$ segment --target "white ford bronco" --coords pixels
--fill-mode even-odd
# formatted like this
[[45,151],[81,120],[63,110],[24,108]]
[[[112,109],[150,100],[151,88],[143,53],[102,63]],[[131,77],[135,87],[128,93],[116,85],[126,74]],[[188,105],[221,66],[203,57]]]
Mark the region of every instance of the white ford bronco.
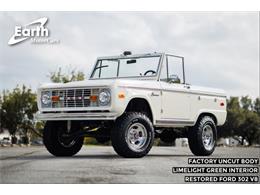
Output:
[[111,140],[113,148],[120,156],[133,158],[145,156],[150,150],[153,144],[154,138],[159,138],[166,143],[174,143],[176,138],[188,138],[189,147],[194,155],[204,156],[212,154],[216,146],[217,132],[217,126],[223,125],[226,119],[226,96],[223,90],[207,88],[190,85],[185,82],[184,57],[162,53],[153,53],[133,55],[128,51],[118,56],[101,57],[97,59],[92,72],[88,80],[67,83],[63,84],[59,83],[42,84],[39,88],[37,101],[39,110],[36,116],[40,120],[46,121],[43,134],[44,143],[48,151],[55,156],[73,156],[82,148],[84,137],[88,136],[95,137],[100,144]]

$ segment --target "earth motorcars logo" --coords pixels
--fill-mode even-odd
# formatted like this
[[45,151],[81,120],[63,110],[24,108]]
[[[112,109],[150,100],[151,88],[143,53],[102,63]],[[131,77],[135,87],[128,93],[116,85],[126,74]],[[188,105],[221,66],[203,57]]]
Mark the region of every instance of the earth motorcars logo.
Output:
[[59,40],[50,39],[49,37],[50,33],[48,28],[46,26],[48,19],[47,17],[43,17],[23,26],[18,26],[20,25],[15,26],[15,32],[13,36],[9,39],[8,44],[9,45],[13,45],[26,41],[27,39],[31,39],[32,43],[37,44],[41,44],[48,43],[50,44],[59,43]]

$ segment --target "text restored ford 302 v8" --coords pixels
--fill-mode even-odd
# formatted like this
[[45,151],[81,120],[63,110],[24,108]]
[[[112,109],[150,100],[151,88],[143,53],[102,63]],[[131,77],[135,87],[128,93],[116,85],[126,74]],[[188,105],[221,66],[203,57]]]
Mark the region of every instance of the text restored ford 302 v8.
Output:
[[226,119],[226,96],[223,90],[207,88],[190,85],[185,82],[184,57],[162,53],[153,53],[134,55],[125,51],[123,55],[117,56],[101,57],[97,59],[91,75],[88,80],[62,84],[58,83],[42,84],[38,90],[38,108],[37,119],[46,121],[43,136],[45,146],[50,153],[56,156],[73,156],[82,148],[84,137],[88,136],[95,137],[100,144],[111,140],[113,148],[122,157],[143,157],[149,152],[153,144],[154,138],[160,138],[164,143],[173,144],[176,138],[187,137],[191,151],[194,155],[205,156],[212,154],[216,146],[217,132],[217,126],[223,125]]

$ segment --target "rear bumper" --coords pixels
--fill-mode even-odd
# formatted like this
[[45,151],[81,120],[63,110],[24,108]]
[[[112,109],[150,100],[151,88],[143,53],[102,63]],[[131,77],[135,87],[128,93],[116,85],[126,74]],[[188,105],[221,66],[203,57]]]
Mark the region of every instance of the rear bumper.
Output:
[[36,115],[36,119],[45,121],[50,120],[88,120],[114,120],[118,117],[117,113],[109,112],[97,112],[79,113],[45,113],[37,112]]

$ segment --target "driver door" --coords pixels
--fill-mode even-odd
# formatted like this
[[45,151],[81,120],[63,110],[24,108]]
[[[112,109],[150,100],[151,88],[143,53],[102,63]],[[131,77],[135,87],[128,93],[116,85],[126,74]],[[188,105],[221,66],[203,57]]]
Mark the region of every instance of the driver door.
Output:
[[162,95],[161,99],[162,103],[161,119],[176,123],[190,120],[190,103],[189,86],[185,84],[184,65],[183,57],[169,55],[165,55],[164,61],[161,72],[160,82],[162,91]]

